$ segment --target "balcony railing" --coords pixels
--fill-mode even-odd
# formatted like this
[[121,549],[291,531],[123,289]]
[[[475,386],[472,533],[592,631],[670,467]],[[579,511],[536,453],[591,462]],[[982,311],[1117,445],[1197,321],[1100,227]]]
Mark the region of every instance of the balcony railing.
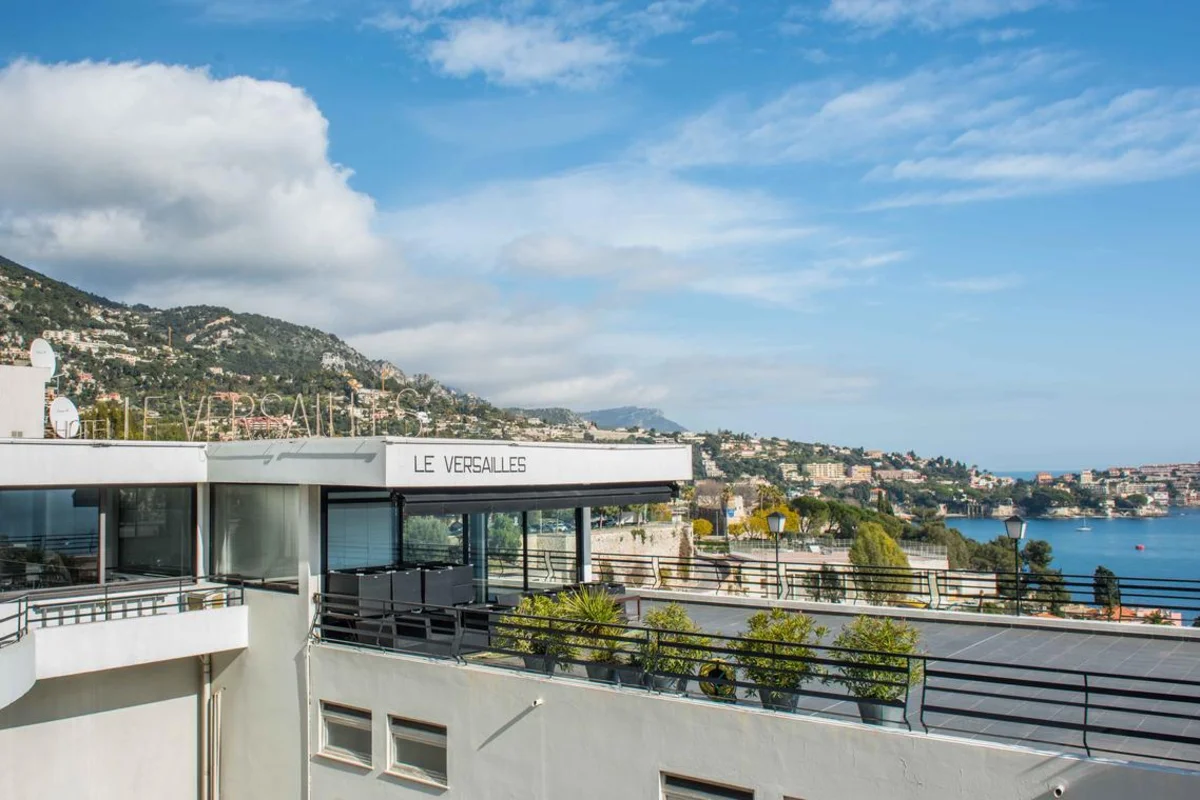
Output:
[[1112,757],[1200,770],[1200,736],[1194,734],[1194,721],[1200,713],[1200,681],[919,655],[912,656],[706,634],[690,634],[624,624],[603,624],[527,616],[478,608],[415,605],[320,595],[311,634],[316,641],[520,671],[561,679],[599,681],[633,691],[666,694],[772,712],[879,722],[911,731],[1018,744],[1059,753]]
[[[857,567],[847,564],[812,565],[744,558],[651,556],[592,554],[593,575],[601,581],[621,583],[629,587],[772,599],[777,598],[855,605],[894,605],[1003,614],[1044,614],[1072,618],[1171,623],[1169,617],[1145,614],[1149,609],[1177,612],[1184,623],[1200,617],[1200,579],[1177,579],[1116,576],[1099,588],[1094,575],[1052,575],[1000,573],[965,570],[877,567]],[[573,554],[550,554],[547,558],[573,558]],[[531,563],[541,557],[531,552]]]
[[86,595],[54,598],[39,594],[29,594],[13,598],[0,605],[6,612],[0,619],[0,647],[19,641],[32,630],[96,622],[126,619],[240,605],[244,602],[244,589],[239,586],[201,586],[192,578],[173,581],[164,586],[162,582],[155,582],[153,588],[133,589],[126,583],[92,587]]

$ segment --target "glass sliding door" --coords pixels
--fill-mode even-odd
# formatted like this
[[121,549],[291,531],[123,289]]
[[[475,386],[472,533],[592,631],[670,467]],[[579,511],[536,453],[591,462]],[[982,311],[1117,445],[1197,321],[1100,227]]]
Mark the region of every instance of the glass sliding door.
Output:
[[213,508],[212,529],[213,576],[246,580],[289,582],[298,581],[299,565],[298,557],[300,486],[285,486],[217,484],[212,487]]
[[553,589],[577,583],[576,523],[575,508],[528,512],[528,572],[530,589]]

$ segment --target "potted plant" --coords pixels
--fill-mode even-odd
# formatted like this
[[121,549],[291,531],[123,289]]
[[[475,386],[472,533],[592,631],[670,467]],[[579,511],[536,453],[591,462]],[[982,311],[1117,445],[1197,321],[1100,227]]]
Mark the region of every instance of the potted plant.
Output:
[[691,675],[695,673],[700,658],[707,654],[710,638],[701,635],[701,630],[689,616],[681,604],[673,602],[664,606],[648,611],[643,618],[647,628],[646,637],[639,646],[638,659],[645,671],[646,685],[654,689],[664,690],[674,688],[681,693],[685,691]]
[[862,615],[845,625],[834,641],[834,646],[846,650],[833,656],[842,662],[839,680],[857,700],[862,720],[865,724],[901,728],[905,728],[905,700],[909,688],[921,680],[924,662],[918,657],[919,631],[907,622],[888,618]]
[[573,658],[574,648],[568,627],[561,619],[563,615],[562,607],[559,601],[543,595],[531,595],[523,598],[512,612],[501,617],[497,626],[498,632],[494,642],[498,648],[521,655],[527,668],[550,674],[560,660]]
[[815,655],[814,649],[827,632],[826,628],[818,625],[814,619],[800,612],[791,612],[775,607],[769,611],[761,611],[749,618],[747,631],[734,643],[733,648],[737,653],[737,660],[751,682],[755,684],[764,707],[775,710],[794,711],[798,704],[800,688],[804,681],[820,675],[822,670],[811,661]]
[[629,683],[635,682],[630,663],[621,657],[623,641],[626,631],[624,615],[619,605],[610,593],[599,587],[584,587],[563,596],[561,601],[563,617],[571,622],[573,647],[582,659],[589,679],[596,681]]
[[734,666],[721,659],[717,659],[703,663],[697,671],[699,688],[705,696],[714,701],[728,703],[736,703],[736,671]]

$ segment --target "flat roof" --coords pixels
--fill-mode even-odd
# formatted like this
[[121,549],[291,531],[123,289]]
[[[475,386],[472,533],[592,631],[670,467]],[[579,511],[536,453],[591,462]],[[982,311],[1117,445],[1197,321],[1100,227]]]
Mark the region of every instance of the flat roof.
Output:
[[[1115,630],[1104,627],[1059,630],[998,624],[1000,617],[985,621],[908,619],[921,633],[920,651],[936,658],[971,660],[995,665],[976,671],[1009,681],[1022,678],[1061,681],[1070,687],[1080,680],[1069,675],[1048,676],[1021,668],[1031,667],[1119,674],[1123,677],[1093,679],[1093,689],[1130,691],[1131,696],[1118,699],[1100,693],[1093,697],[1092,724],[1134,728],[1169,735],[1200,735],[1200,721],[1195,721],[1195,703],[1136,698],[1137,691],[1198,695],[1200,686],[1155,683],[1160,680],[1200,681],[1199,639],[1138,635],[1138,624]],[[930,730],[960,737],[1084,752],[1078,731],[1023,721],[1051,717],[1070,722],[1082,722],[1079,693],[1039,689],[1014,693],[1009,685],[990,687],[991,695],[978,694],[965,707],[1024,720],[937,713],[917,718],[918,703],[910,703],[909,717],[915,731],[928,724]],[[1150,762],[1169,763],[1174,759],[1195,763],[1200,757],[1200,746],[1179,742],[1117,740],[1114,736],[1092,733],[1091,747]],[[771,605],[723,606],[718,599],[706,598],[709,602],[682,602],[691,617],[704,631],[731,637],[745,632],[748,616]],[[830,631],[827,644],[842,626],[854,619],[854,606],[844,606],[833,612],[804,612]],[[800,708],[808,712],[853,716],[853,702],[805,697]],[[666,605],[667,600],[645,598],[643,612]],[[989,691],[989,686],[973,684],[954,687],[962,690]],[[951,662],[944,669],[955,670]]]
[[644,445],[375,437],[312,437],[221,442],[167,442],[61,439],[0,439],[0,486],[21,487],[215,482],[429,489],[450,489],[661,484],[689,481],[693,476],[690,445]]
[[207,459],[205,443],[61,439],[0,439],[0,486],[17,487],[84,486],[199,483],[207,480]]

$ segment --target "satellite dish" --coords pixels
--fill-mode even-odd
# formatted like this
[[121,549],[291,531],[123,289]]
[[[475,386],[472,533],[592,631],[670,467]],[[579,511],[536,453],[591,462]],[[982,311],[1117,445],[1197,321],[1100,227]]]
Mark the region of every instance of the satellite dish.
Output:
[[49,343],[45,339],[37,338],[32,343],[30,349],[30,361],[32,366],[38,368],[46,369],[53,375],[57,364],[55,352]]
[[69,398],[63,397],[57,397],[52,401],[49,411],[50,426],[58,438],[76,438],[80,432],[80,418],[77,408]]

